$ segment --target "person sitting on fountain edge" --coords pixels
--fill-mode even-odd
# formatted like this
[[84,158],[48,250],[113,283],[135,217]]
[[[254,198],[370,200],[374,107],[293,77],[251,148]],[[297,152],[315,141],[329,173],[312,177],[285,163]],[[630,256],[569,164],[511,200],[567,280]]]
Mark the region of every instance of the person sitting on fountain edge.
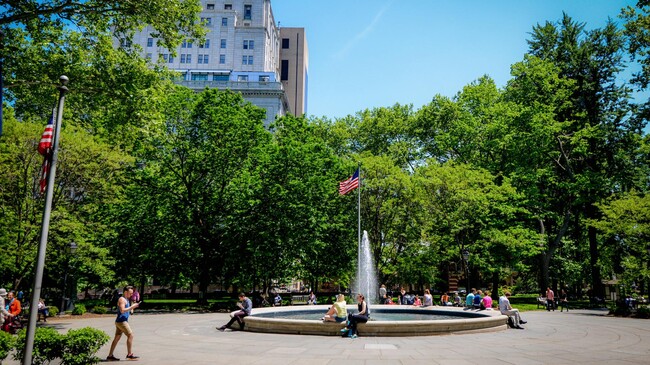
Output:
[[366,323],[369,319],[370,311],[368,306],[365,300],[365,297],[361,294],[357,294],[358,308],[358,314],[349,314],[348,319],[347,326],[341,330],[343,336],[347,336],[355,339],[358,335],[357,327],[358,323]]
[[346,306],[347,304],[345,300],[345,294],[338,294],[336,297],[337,300],[322,319],[323,321],[328,322],[336,322],[340,323],[346,321],[348,315]]
[[232,324],[236,321],[238,322],[240,330],[244,330],[245,324],[243,318],[251,314],[252,310],[252,303],[250,299],[246,297],[245,293],[239,293],[239,300],[241,301],[236,304],[241,309],[233,314],[231,319],[227,324],[217,328],[220,331],[225,331],[225,329],[230,328]]

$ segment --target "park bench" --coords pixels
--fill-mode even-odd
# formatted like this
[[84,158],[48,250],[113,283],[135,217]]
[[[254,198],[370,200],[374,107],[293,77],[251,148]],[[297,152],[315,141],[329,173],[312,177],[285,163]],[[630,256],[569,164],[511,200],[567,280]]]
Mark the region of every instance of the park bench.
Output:
[[292,295],[291,298],[291,305],[305,305],[308,303],[309,295]]
[[537,300],[537,307],[539,310],[540,306],[540,305],[544,308],[548,307],[547,306],[547,299],[543,297],[538,297]]

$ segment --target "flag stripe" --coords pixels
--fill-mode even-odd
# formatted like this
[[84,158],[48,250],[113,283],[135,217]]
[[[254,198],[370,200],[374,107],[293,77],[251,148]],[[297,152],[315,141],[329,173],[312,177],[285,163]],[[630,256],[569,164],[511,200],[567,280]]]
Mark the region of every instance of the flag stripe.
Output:
[[359,187],[359,169],[357,169],[353,175],[348,179],[344,181],[340,182],[339,193],[340,195],[344,195],[353,190]]
[[53,112],[48,122],[42,135],[38,146],[38,150],[39,154],[43,155],[44,157],[39,184],[40,188],[40,192],[42,195],[45,191],[47,186],[47,182],[50,164],[50,160],[51,150],[53,145],[54,127],[54,121],[55,109]]
[[41,137],[38,147],[38,152],[44,156],[48,154],[52,146],[53,138],[53,115],[49,120]]

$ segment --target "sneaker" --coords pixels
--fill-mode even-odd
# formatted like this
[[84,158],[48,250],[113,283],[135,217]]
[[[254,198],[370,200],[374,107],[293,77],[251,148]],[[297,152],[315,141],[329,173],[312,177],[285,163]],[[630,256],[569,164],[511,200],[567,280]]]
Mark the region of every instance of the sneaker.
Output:
[[520,320],[520,324],[526,324],[527,322],[528,321]]
[[222,326],[223,327],[217,327],[218,330],[222,332],[224,332],[226,328]]
[[138,357],[140,356],[135,356],[134,354],[130,354],[126,356],[126,358],[131,360],[136,359],[140,358]]
[[120,359],[115,357],[116,356],[110,355],[108,357],[107,355],[106,361],[120,361]]
[[342,333],[346,333],[348,330],[348,328],[344,328],[346,327],[343,328],[339,331]]
[[356,334],[354,334],[350,336],[350,338],[355,339],[358,337]]

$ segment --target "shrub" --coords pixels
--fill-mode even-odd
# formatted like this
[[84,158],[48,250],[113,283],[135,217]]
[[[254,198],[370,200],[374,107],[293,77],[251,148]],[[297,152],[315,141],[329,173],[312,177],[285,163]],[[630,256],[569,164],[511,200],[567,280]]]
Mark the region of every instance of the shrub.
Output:
[[77,330],[70,330],[64,340],[65,348],[62,359],[62,364],[67,365],[75,365],[96,364],[102,360],[94,354],[111,338],[107,334],[100,330],[89,327],[85,327]]
[[75,304],[74,308],[72,312],[72,315],[82,315],[87,312],[85,305],[81,304]]
[[105,314],[109,311],[108,310],[106,307],[102,306],[97,306],[93,308],[93,313],[100,314]]
[[[64,336],[58,333],[54,328],[44,327],[38,327],[35,332],[34,339],[34,343],[32,357],[32,364],[43,364],[48,363],[57,358],[62,357],[64,345]],[[16,360],[22,361],[24,357],[24,350],[26,339],[26,330],[21,330],[18,334],[16,341],[16,352],[13,358]]]
[[650,318],[650,308],[646,306],[640,306],[637,310],[635,316],[635,317],[640,318]]
[[15,340],[13,336],[7,332],[3,331],[0,331],[0,364],[7,357],[10,351],[14,348]]
[[49,316],[52,317],[58,315],[59,311],[58,307],[54,306],[48,306]]

